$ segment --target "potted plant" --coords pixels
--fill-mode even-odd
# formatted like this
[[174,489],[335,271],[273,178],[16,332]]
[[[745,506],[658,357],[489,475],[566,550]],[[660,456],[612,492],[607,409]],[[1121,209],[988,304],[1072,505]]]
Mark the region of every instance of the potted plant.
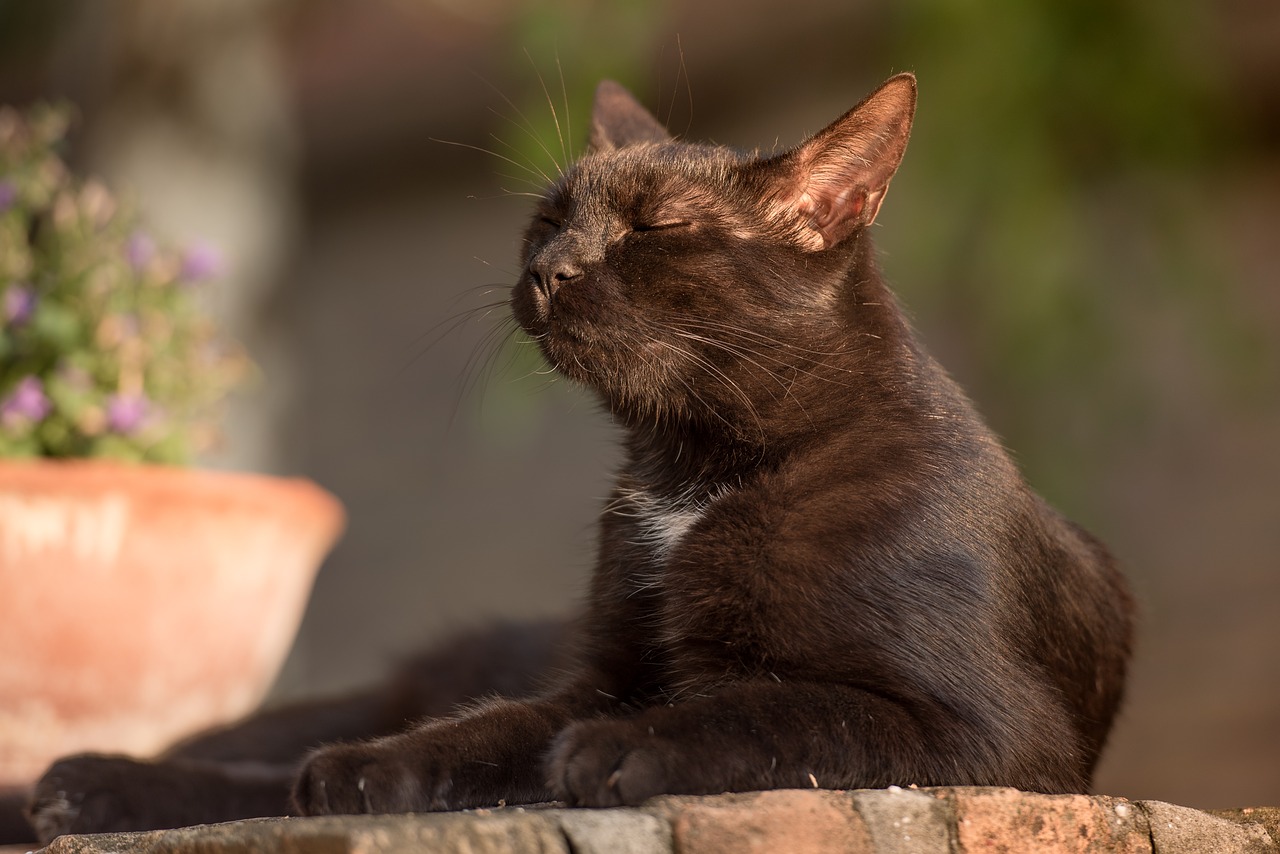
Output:
[[68,110],[39,106],[26,114],[0,107],[0,786],[27,785],[58,755],[89,749],[148,755],[188,732],[245,714],[262,699],[293,639],[316,569],[340,532],[344,518],[338,501],[308,481],[181,468],[215,441],[219,403],[249,369],[241,350],[218,335],[198,299],[219,271],[220,261],[206,246],[171,252],[141,228],[139,217],[98,182],[75,180],[57,152],[68,126]]

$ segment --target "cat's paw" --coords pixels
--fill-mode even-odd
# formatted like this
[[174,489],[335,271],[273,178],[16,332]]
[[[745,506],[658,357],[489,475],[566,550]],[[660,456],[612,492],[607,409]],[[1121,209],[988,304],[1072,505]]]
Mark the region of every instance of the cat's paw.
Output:
[[247,762],[229,763],[178,758],[149,762],[118,756],[83,754],[56,761],[36,785],[26,813],[40,840],[46,843],[61,834],[142,831],[283,814],[286,810],[290,767]]
[[40,841],[46,844],[57,836],[72,833],[100,833],[151,829],[164,824],[160,814],[165,811],[163,800],[149,802],[151,767],[126,757],[83,754],[62,759],[54,763],[37,783],[27,810],[28,817]]
[[542,759],[554,730],[547,719],[558,708],[515,701],[492,701],[463,716],[429,723],[401,734],[369,742],[331,746],[319,749],[306,760],[294,785],[294,806],[304,814],[393,813],[452,810],[495,806],[501,803],[534,803],[547,800]]
[[412,733],[408,736],[363,743],[334,745],[319,749],[306,760],[294,786],[293,803],[303,815],[400,813],[453,810],[494,805],[506,795],[492,777],[499,764],[466,757],[447,740]]
[[332,745],[319,749],[307,759],[296,781],[293,796],[294,805],[305,815],[401,813],[449,809],[448,796],[452,777],[447,773],[432,775],[437,779],[427,779],[421,772],[422,762],[408,763],[401,751],[388,750],[382,743]]
[[551,752],[548,767],[551,787],[556,796],[574,806],[604,807],[635,806],[656,795],[678,791],[673,774],[673,750],[669,743],[625,721],[588,721],[571,725],[559,736]]

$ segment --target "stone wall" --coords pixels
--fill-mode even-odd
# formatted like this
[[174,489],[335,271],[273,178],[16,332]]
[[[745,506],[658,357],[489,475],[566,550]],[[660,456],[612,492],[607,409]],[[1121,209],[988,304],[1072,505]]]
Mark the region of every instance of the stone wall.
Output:
[[165,853],[198,851],[202,854],[247,854],[259,852],[321,852],[325,854],[391,854],[395,852],[465,852],[469,854],[671,854],[807,854],[814,851],[871,854],[1093,854],[1100,851],[1140,854],[1217,854],[1221,852],[1280,852],[1280,808],[1256,808],[1211,813],[1154,801],[1135,801],[1103,796],[1045,796],[1004,789],[891,789],[886,790],[834,791],[787,790],[708,797],[661,797],[638,809],[576,810],[552,808],[511,808],[430,815],[255,820],[169,831],[60,838],[46,849],[47,854]]

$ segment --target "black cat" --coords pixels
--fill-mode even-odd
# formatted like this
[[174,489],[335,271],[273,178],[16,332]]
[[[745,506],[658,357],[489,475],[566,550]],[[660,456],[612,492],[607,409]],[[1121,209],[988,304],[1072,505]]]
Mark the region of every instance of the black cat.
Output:
[[[1120,702],[1131,639],[1132,599],[1104,547],[1033,494],[960,390],[920,346],[878,271],[869,231],[906,147],[917,95],[913,76],[895,76],[843,117],[794,150],[771,156],[677,141],[621,88],[606,81],[597,91],[589,151],[547,190],[526,233],[522,277],[511,293],[513,314],[557,370],[595,391],[626,432],[626,461],[600,521],[599,555],[588,602],[555,679],[536,690],[530,674],[551,661],[556,628],[510,629],[442,650],[424,663],[425,679],[309,714],[278,713],[187,745],[159,763],[85,757],[56,764],[41,782],[31,812],[43,836],[68,829],[153,825],[285,811],[290,779],[294,809],[305,814],[442,810],[559,799],[583,807],[636,804],[658,793],[709,793],[789,787],[849,788],[900,785],[1002,785],[1043,792],[1085,792]],[[387,733],[422,714],[441,715],[375,740],[323,746],[294,766],[306,748],[323,741]],[[449,704],[496,689],[504,693],[449,713]],[[269,754],[260,744],[289,733]]]

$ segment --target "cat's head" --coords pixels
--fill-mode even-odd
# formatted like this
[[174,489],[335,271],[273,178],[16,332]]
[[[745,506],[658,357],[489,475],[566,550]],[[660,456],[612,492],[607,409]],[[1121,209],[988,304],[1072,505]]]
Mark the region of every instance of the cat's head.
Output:
[[915,77],[904,73],[889,80],[857,106],[804,143],[781,154],[744,153],[724,146],[679,142],[620,86],[606,80],[597,90],[588,152],[546,191],[525,234],[521,277],[511,296],[514,315],[556,369],[596,390],[615,413],[632,423],[691,420],[746,430],[756,427],[783,384],[794,383],[797,371],[812,373],[819,333],[841,326],[840,302],[849,285],[850,263],[864,229],[872,223],[905,150],[915,107]]

